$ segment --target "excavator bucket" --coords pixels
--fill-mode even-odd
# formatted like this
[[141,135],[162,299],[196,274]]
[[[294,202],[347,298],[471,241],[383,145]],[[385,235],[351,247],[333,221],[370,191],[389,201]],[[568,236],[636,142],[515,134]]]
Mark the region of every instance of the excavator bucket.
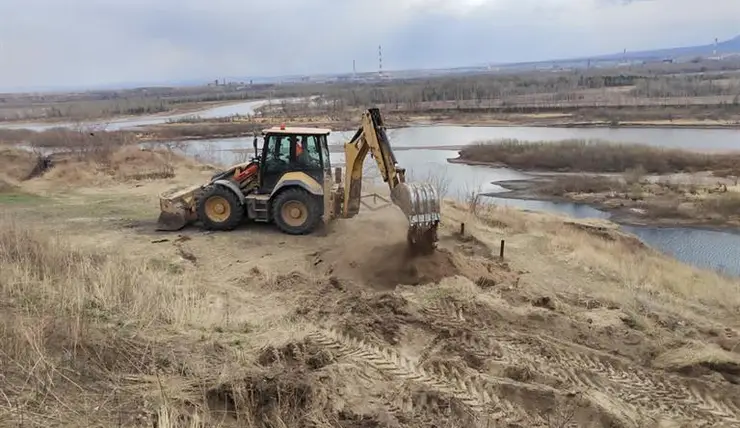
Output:
[[436,246],[438,225],[441,219],[440,210],[440,199],[437,189],[429,183],[400,183],[392,191],[392,199],[395,204],[400,207],[408,219],[409,223],[407,238],[410,247],[413,252],[426,254],[432,252]]
[[161,231],[175,231],[183,228],[196,220],[195,205],[195,197],[196,193],[202,186],[196,185],[184,189],[178,190],[177,189],[163,193],[160,197],[160,213],[157,224],[156,230]]

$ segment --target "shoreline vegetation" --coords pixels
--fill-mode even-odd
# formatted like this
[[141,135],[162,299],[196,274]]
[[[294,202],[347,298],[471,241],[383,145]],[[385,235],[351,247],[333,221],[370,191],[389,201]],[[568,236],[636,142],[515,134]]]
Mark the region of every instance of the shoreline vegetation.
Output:
[[[333,115],[295,106],[296,112],[286,113],[279,107],[265,106],[257,109],[258,115],[235,115],[226,117],[203,119],[195,115],[172,119],[164,123],[114,131],[104,129],[106,125],[74,125],[68,128],[61,126],[39,131],[27,129],[3,129],[0,125],[0,144],[23,144],[34,147],[48,148],[67,145],[69,141],[73,141],[95,135],[95,139],[106,140],[124,139],[138,142],[181,141],[249,137],[265,128],[287,124],[294,126],[325,127],[337,132],[354,130],[358,125],[362,111],[358,109],[349,110],[339,115]],[[409,126],[421,126],[440,125],[508,127],[524,126],[531,127],[612,128],[624,127],[635,128],[740,129],[740,108],[737,119],[720,120],[697,116],[693,118],[641,120],[619,122],[600,120],[575,121],[572,113],[531,113],[487,114],[473,111],[429,112],[408,113],[383,109],[387,127],[391,129]]]
[[595,140],[567,140],[551,142],[522,142],[515,140],[500,140],[469,145],[458,152],[460,156],[448,162],[511,168],[533,175],[531,179],[495,183],[510,191],[489,195],[503,198],[582,203],[610,213],[613,221],[628,224],[666,226],[688,226],[716,228],[737,228],[740,224],[740,152],[718,153],[704,153],[634,144],[624,144]]
[[[182,114],[216,106],[261,100],[273,100],[272,106],[262,110],[262,116],[285,120],[305,118],[313,122],[327,121],[339,129],[346,123],[353,129],[358,120],[357,113],[368,106],[380,106],[393,126],[421,122],[482,125],[555,126],[645,126],[740,127],[740,60],[709,61],[698,59],[689,63],[673,64],[662,63],[576,70],[501,70],[469,75],[452,75],[372,81],[255,83],[251,82],[212,82],[206,85],[187,87],[155,87],[118,90],[46,94],[0,94],[0,124],[29,121],[72,122],[155,115]],[[311,101],[295,103],[287,99],[302,99]]]

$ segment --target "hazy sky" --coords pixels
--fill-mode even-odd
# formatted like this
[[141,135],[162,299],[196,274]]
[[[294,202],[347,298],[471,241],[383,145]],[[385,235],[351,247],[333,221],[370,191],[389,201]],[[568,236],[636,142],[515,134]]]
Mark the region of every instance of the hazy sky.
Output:
[[353,58],[359,71],[377,71],[377,46],[382,43],[385,69],[437,67],[556,58],[645,49],[709,43],[716,37],[724,39],[740,34],[740,0],[313,0],[0,0],[0,90],[23,87],[82,86],[124,82],[151,82],[197,78],[210,79],[227,76],[272,75],[351,71]]

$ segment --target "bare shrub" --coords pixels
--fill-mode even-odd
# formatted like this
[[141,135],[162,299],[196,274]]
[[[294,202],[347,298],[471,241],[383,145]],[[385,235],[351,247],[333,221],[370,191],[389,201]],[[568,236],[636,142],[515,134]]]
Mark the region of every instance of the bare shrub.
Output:
[[152,133],[156,139],[162,140],[190,138],[233,138],[253,135],[254,133],[259,132],[264,125],[252,121],[238,122],[225,122],[209,119],[208,121],[202,122],[178,122],[174,124],[158,125],[147,127],[147,131]]
[[466,182],[463,186],[461,194],[458,194],[458,199],[465,204],[466,210],[474,216],[478,216],[484,207],[484,197],[482,194],[482,184],[473,184]]
[[628,168],[623,175],[625,182],[630,185],[635,184],[642,182],[647,172],[642,165],[638,165],[633,168]]
[[734,217],[740,215],[740,193],[736,192],[727,192],[720,195],[711,196],[701,200],[700,207],[706,212],[716,213],[727,217],[732,216]]
[[527,142],[516,140],[498,140],[500,141],[481,142],[467,146],[460,151],[460,159],[474,161],[505,165],[510,167],[523,169],[568,172],[611,172],[620,173],[632,169],[642,172],[660,174],[686,171],[687,172],[733,168],[740,160],[740,154],[710,154],[673,149],[668,149],[638,144],[621,144],[598,140],[574,140]]
[[569,193],[592,193],[615,192],[622,192],[626,189],[624,184],[620,181],[607,177],[599,176],[577,175],[554,177],[550,182],[542,186],[539,191],[545,194],[557,196],[562,196]]
[[446,167],[427,170],[425,174],[419,174],[412,170],[406,170],[406,178],[407,182],[425,182],[430,184],[437,189],[440,199],[444,199],[447,197],[452,180],[448,173],[447,167]]

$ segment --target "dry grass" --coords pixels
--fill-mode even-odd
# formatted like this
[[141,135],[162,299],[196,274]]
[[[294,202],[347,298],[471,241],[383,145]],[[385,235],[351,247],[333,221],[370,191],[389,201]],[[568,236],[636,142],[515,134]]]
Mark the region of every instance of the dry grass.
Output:
[[621,173],[634,168],[642,168],[646,173],[659,174],[682,172],[724,170],[732,169],[740,160],[740,154],[709,154],[672,149],[668,149],[637,144],[620,144],[597,140],[567,140],[552,142],[524,142],[516,140],[503,140],[492,142],[482,142],[465,147],[460,152],[460,160],[498,164],[520,169],[567,172]]
[[39,166],[40,156],[32,152],[11,147],[6,147],[0,146],[0,174],[2,174],[3,180],[7,182],[16,182],[28,179],[32,176]]
[[591,193],[614,192],[622,192],[629,188],[625,183],[620,180],[608,177],[583,175],[571,175],[569,176],[557,177],[549,181],[537,190],[545,195],[562,196],[573,193]]
[[138,409],[136,385],[123,382],[125,376],[153,375],[166,368],[157,359],[167,355],[167,329],[175,331],[195,321],[202,312],[203,295],[185,275],[171,275],[167,270],[136,263],[119,254],[79,249],[66,242],[66,237],[25,226],[12,218],[1,218],[0,223],[0,264],[3,274],[0,280],[0,290],[3,308],[0,331],[4,384],[0,420],[9,418],[32,425],[44,425],[52,420],[67,425],[78,423],[88,426],[102,422],[112,422],[119,418],[130,419]]
[[[0,217],[0,297],[3,309],[0,318],[0,351],[3,382],[0,419],[30,426],[47,426],[52,421],[59,426],[158,426],[163,428],[221,426],[224,419],[233,427],[233,403],[246,426],[295,426],[313,418],[304,412],[314,398],[304,394],[323,394],[321,387],[313,390],[311,382],[288,376],[271,384],[266,371],[255,370],[253,360],[258,356],[231,342],[228,349],[213,339],[213,334],[232,335],[237,342],[248,332],[261,334],[257,320],[240,321],[245,314],[232,313],[227,302],[180,257],[145,259],[116,250],[103,250],[69,243],[69,236],[25,226],[16,218]],[[263,337],[258,346],[300,342],[306,332],[287,323],[278,331]],[[262,287],[280,287],[281,278],[269,274]],[[267,397],[278,390],[283,397]]]
[[[709,346],[703,343],[690,343],[677,349],[668,351],[657,357],[655,361],[656,366],[670,370],[681,371],[685,371],[703,367],[705,368],[722,367],[727,371],[734,372],[733,375],[740,375],[740,355],[733,350],[727,351],[715,345]],[[740,346],[740,340],[737,345]]]
[[[542,238],[537,245],[560,262],[581,267],[590,280],[583,278],[573,288],[588,287],[579,291],[593,295],[598,294],[607,295],[625,305],[633,306],[643,299],[670,306],[677,310],[696,309],[703,304],[708,312],[721,307],[723,312],[735,314],[740,310],[740,283],[709,271],[700,271],[690,266],[667,257],[643,245],[634,237],[616,230],[614,224],[607,221],[566,219],[550,214],[527,213],[511,208],[494,206],[479,200],[476,214],[471,219],[488,229],[503,230]],[[617,283],[619,288],[610,290],[604,287],[605,283]],[[460,207],[468,212],[469,208],[464,205]]]
[[169,178],[174,177],[176,173],[188,170],[196,170],[201,168],[191,160],[170,150],[164,149],[142,149],[135,145],[125,145],[106,147],[78,147],[68,151],[56,153],[50,156],[52,166],[46,170],[41,156],[32,152],[14,148],[0,149],[0,164],[3,168],[1,177],[4,189],[17,189],[19,185],[43,174],[44,180],[31,180],[36,184],[41,185],[69,187],[92,185],[128,181]]
[[712,196],[702,199],[700,203],[700,207],[704,212],[711,213],[715,213],[724,216],[736,216],[740,214],[740,192],[728,190],[726,193],[716,194]]
[[206,122],[200,123],[177,123],[162,125],[158,125],[146,127],[145,132],[148,140],[153,140],[200,139],[213,138],[232,138],[255,135],[266,126],[262,123],[253,121],[239,122],[222,122],[214,120],[215,123]]
[[79,126],[71,128],[54,128],[42,131],[36,131],[24,129],[0,129],[0,143],[11,144],[24,144],[30,147],[39,148],[61,148],[71,150],[89,150],[93,148],[110,147],[116,147],[136,142],[136,133],[132,131],[106,131],[97,129],[93,126]]

